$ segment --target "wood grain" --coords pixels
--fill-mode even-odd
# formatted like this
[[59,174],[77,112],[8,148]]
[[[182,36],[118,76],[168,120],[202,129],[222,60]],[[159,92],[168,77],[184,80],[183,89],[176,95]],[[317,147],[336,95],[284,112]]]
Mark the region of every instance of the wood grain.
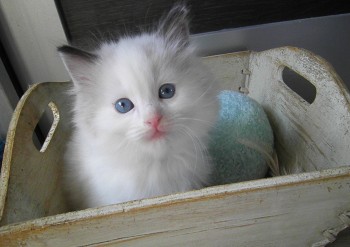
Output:
[[290,246],[310,246],[314,242],[324,238],[322,234],[326,227],[335,227],[342,223],[338,217],[349,204],[349,198],[343,196],[349,192],[349,168],[328,171],[274,178],[216,187],[158,198],[133,202],[76,212],[39,219],[21,224],[7,226],[0,228],[0,246],[106,246],[110,245],[127,246]]

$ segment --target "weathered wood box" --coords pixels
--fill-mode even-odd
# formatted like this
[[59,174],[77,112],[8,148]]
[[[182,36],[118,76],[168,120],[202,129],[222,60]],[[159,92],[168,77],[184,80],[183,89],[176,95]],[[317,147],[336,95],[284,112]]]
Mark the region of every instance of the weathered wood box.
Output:
[[[240,90],[257,100],[266,110],[275,133],[275,144],[281,170],[294,174],[207,188],[200,190],[68,213],[60,185],[61,158],[66,141],[70,134],[68,100],[64,94],[70,82],[36,84],[29,89],[18,105],[9,129],[0,182],[0,207],[1,213],[0,246],[102,246],[109,245],[132,246],[312,246],[323,246],[335,240],[337,234],[350,225],[350,99],[348,91],[331,66],[321,58],[307,51],[290,47],[285,47],[261,52],[241,52],[204,58],[206,62],[217,76],[223,89]],[[316,87],[316,97],[311,105],[283,83],[282,72],[286,66],[305,78]],[[32,139],[34,128],[48,104],[54,113],[54,123],[43,147],[39,151],[34,145]]]

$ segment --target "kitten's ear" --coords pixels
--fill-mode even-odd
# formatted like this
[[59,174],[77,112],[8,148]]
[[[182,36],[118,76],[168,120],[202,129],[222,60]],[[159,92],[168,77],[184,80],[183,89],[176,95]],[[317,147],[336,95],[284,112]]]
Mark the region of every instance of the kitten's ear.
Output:
[[185,48],[189,43],[189,23],[188,14],[189,12],[186,6],[182,4],[176,4],[170,11],[168,14],[163,16],[160,21],[158,28],[158,34],[162,35],[166,40],[169,44],[175,45],[179,48]]
[[71,46],[65,45],[57,48],[58,52],[64,63],[75,85],[86,84],[90,84],[93,80],[93,68],[99,58],[98,56],[92,53],[87,52]]

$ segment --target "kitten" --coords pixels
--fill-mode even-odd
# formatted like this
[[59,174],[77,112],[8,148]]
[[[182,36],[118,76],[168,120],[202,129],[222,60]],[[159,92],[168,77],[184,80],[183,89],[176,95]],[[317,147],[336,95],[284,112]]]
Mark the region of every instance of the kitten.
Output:
[[57,49],[73,81],[72,93],[75,97],[73,120],[76,126],[66,154],[65,185],[75,209],[79,209],[104,205],[198,189],[208,184],[211,166],[206,147],[209,133],[217,118],[218,106],[216,85],[209,71],[194,54],[194,49],[189,42],[188,10],[183,5],[176,5],[162,18],[155,31],[131,37],[125,37],[116,42],[102,43],[98,49],[93,52],[86,52],[70,46],[63,46]]

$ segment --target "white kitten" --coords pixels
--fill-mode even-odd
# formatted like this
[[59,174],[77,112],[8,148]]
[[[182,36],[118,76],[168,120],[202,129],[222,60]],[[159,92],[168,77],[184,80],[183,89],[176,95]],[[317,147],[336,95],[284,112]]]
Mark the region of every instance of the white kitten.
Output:
[[188,12],[184,6],[177,5],[161,21],[156,31],[122,39],[117,42],[103,43],[99,49],[91,53],[68,46],[59,47],[59,52],[73,81],[74,87],[72,91],[75,96],[74,115],[75,130],[66,155],[65,182],[72,202],[75,208],[92,207],[151,197],[201,188],[208,183],[211,167],[206,148],[209,131],[216,121],[218,109],[216,84],[208,70],[193,53],[193,49],[189,43]]

